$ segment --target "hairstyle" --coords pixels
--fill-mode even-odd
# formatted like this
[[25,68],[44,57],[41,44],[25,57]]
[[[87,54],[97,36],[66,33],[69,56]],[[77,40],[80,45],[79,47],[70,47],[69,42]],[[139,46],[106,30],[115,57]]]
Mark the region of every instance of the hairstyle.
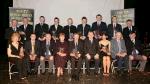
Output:
[[59,18],[57,17],[55,17],[54,20],[57,19],[59,22]]
[[73,19],[72,18],[68,18],[67,21],[70,20],[72,21],[73,24]]
[[136,34],[136,33],[137,32],[134,31],[130,32],[129,36],[133,34],[137,35]]
[[105,32],[101,32],[100,35],[100,36],[104,36],[103,35],[107,36],[109,35]]
[[113,17],[117,18],[117,16],[112,16],[111,19],[115,18]]
[[61,36],[64,36],[65,38],[65,33],[61,33],[60,32],[59,37]]
[[87,19],[84,15],[84,17],[82,17],[82,21],[84,19],[88,20]]
[[11,22],[15,21],[18,22],[16,19],[12,19]]
[[23,19],[28,19],[28,17],[23,17]]
[[44,18],[45,20],[45,17],[44,16],[40,16],[40,18]]
[[132,20],[131,19],[127,19],[126,22],[132,22]]
[[14,32],[11,36],[11,41],[9,42],[12,42],[14,38],[14,37],[18,37],[19,40],[20,38],[20,34],[18,32]]
[[116,32],[116,34],[115,35],[119,33],[121,35],[121,39],[123,39],[123,36],[121,32]]
[[102,15],[101,14],[97,14],[96,17],[98,16],[102,17]]

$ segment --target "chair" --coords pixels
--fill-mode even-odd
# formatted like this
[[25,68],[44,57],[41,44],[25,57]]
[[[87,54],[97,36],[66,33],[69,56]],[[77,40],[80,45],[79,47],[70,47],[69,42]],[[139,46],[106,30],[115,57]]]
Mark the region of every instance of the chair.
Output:
[[115,64],[117,62],[116,58],[115,60],[112,60],[111,66],[111,70],[112,74],[115,74],[117,72],[114,70],[118,68],[116,67]]
[[16,73],[19,73],[15,71],[15,72],[12,71],[12,67],[16,64],[9,62],[9,79],[11,80],[12,79],[12,75]]

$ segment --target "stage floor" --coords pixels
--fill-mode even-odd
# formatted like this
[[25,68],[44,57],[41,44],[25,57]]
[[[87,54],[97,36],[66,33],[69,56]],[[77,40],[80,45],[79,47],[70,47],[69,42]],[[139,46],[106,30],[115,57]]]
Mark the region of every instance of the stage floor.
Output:
[[91,71],[91,75],[89,76],[88,76],[81,74],[80,79],[79,81],[74,81],[76,80],[71,79],[70,75],[66,72],[65,72],[64,76],[58,79],[55,75],[51,75],[47,73],[44,75],[34,75],[28,76],[26,80],[20,80],[15,74],[12,78],[12,80],[9,80],[8,71],[8,67],[7,63],[3,64],[5,63],[0,63],[0,84],[150,84],[150,73],[148,72],[142,73],[136,72],[138,71],[134,71],[132,75],[123,74],[122,76],[118,76],[112,75],[109,77],[102,77],[102,75],[99,75],[97,78],[92,72],[94,71]]

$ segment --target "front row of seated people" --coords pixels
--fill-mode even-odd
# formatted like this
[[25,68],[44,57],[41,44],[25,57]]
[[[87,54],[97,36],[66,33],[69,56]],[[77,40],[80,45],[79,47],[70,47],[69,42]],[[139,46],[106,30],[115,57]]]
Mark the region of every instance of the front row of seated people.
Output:
[[[16,32],[12,34],[11,39],[8,45],[7,53],[11,63],[12,61],[17,67],[19,74],[20,78],[23,79],[27,76],[26,72],[30,73],[32,72],[31,67],[31,62],[34,62],[34,73],[37,74],[38,68],[39,64],[40,65],[42,70],[42,74],[46,73],[45,72],[45,61],[48,61],[49,67],[48,72],[52,74],[52,69],[54,64],[55,65],[57,72],[56,74],[58,78],[59,77],[63,75],[65,65],[68,59],[72,60],[71,61],[72,73],[72,77],[76,79],[79,79],[79,73],[82,66],[82,62],[84,58],[87,72],[86,74],[89,75],[90,73],[90,62],[94,60],[95,66],[95,75],[99,74],[98,73],[99,66],[100,62],[100,60],[102,61],[103,69],[103,75],[105,76],[109,76],[110,70],[111,60],[117,60],[118,71],[123,69],[123,63],[130,73],[132,70],[132,60],[139,60],[140,66],[139,71],[144,71],[145,66],[147,59],[147,57],[142,54],[142,50],[140,48],[140,44],[138,40],[134,38],[136,38],[136,33],[134,32],[130,33],[129,37],[131,38],[126,41],[126,43],[124,40],[121,32],[117,32],[114,39],[110,40],[112,41],[107,40],[108,37],[106,33],[101,33],[101,39],[99,42],[98,40],[94,38],[94,34],[91,30],[90,33],[89,31],[87,37],[85,40],[81,40],[79,34],[74,32],[73,41],[67,42],[65,39],[65,35],[64,33],[60,33],[58,38],[60,39],[58,41],[54,41],[52,38],[51,34],[47,33],[44,38],[46,39],[44,41],[40,41],[36,40],[36,36],[35,34],[31,34],[30,39],[29,41],[26,41],[24,45],[20,42],[20,35]],[[75,68],[75,64],[77,64],[77,71]],[[128,67],[129,64],[129,69]]]

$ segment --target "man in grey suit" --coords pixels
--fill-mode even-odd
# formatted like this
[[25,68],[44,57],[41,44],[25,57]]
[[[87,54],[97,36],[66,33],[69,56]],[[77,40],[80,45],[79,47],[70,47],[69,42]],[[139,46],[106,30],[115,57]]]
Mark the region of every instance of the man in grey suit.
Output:
[[126,57],[127,53],[125,43],[125,41],[123,40],[121,32],[117,32],[114,39],[111,40],[111,46],[112,44],[111,50],[111,54],[113,59],[117,59],[118,70],[121,70],[123,66],[123,62],[126,68],[127,66],[125,65],[127,65],[126,61],[127,55]]

